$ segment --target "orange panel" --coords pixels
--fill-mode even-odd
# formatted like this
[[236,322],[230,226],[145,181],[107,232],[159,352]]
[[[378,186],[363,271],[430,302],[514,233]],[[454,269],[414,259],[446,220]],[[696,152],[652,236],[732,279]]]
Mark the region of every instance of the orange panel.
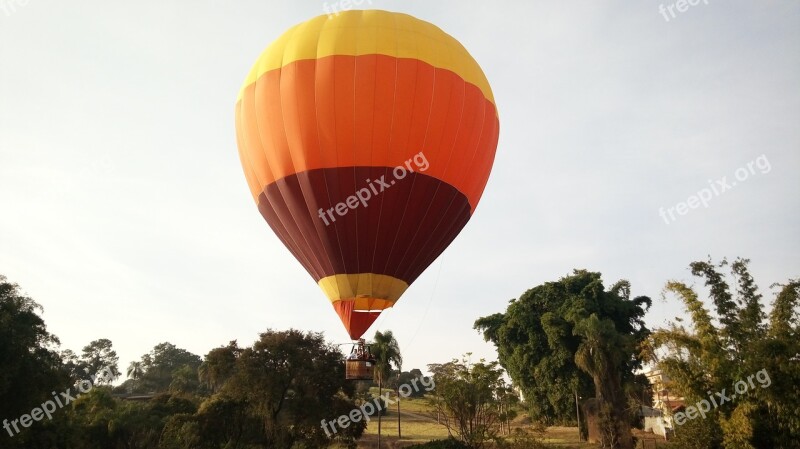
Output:
[[316,116],[316,108],[314,102],[314,90],[308,90],[308,86],[314,86],[315,71],[299,70],[298,65],[290,65],[285,68],[280,78],[280,109],[283,120],[286,139],[286,143],[290,152],[290,158],[293,167],[300,167],[313,166],[318,163],[319,157],[318,139],[316,126],[304,126],[308,122],[302,118]]
[[372,141],[375,132],[365,132],[373,129],[374,113],[376,105],[375,96],[377,65],[377,55],[367,55],[355,60],[355,71],[353,85],[355,90],[353,116],[357,119],[354,129],[354,161],[371,161],[374,153]]
[[[424,174],[444,181],[466,195],[473,210],[485,187],[494,157],[499,129],[495,108],[481,90],[449,71],[435,68],[419,60],[399,59],[382,55],[332,56],[315,60],[302,60],[266,73],[253,85],[247,87],[237,108],[237,126],[241,135],[242,157],[250,162],[251,191],[257,183],[262,189],[276,180],[307,170],[355,166],[400,166],[422,150],[430,166]],[[352,189],[351,184],[362,180],[343,180],[342,189]]]

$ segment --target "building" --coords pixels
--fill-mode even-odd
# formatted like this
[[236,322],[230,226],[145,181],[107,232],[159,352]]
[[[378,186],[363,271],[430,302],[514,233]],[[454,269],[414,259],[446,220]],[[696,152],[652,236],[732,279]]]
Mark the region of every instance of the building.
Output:
[[642,412],[644,424],[644,431],[649,431],[668,439],[674,430],[674,426],[673,417],[676,412],[684,408],[684,398],[670,391],[670,381],[667,375],[663,373],[660,369],[654,367],[650,367],[643,372],[651,384],[652,390],[652,407],[642,407]]

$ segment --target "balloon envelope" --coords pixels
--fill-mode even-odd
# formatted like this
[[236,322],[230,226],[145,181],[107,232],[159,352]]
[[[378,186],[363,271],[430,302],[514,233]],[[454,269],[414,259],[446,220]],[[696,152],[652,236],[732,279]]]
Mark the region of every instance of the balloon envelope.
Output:
[[484,190],[493,163],[500,126],[492,92],[480,67],[459,42],[435,26],[404,14],[372,10],[343,12],[336,15],[318,17],[291,28],[261,54],[242,87],[236,105],[237,142],[244,173],[258,208],[267,223],[323,290],[353,340],[360,337],[383,310],[393,306],[412,282],[443,252],[469,220]]

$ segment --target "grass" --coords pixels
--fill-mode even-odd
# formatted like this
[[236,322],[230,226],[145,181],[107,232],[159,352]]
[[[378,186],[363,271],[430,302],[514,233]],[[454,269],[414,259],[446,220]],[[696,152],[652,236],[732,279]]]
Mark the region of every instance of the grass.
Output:
[[[438,439],[446,439],[448,435],[447,429],[442,425],[437,423],[435,412],[431,408],[426,399],[418,398],[407,398],[400,401],[401,414],[401,426],[402,438],[398,438],[397,409],[397,404],[391,405],[388,414],[382,417],[381,449],[397,449]],[[579,441],[577,427],[568,427],[554,426],[546,429],[543,440],[547,446],[556,449],[596,449],[598,445]],[[369,422],[364,434],[358,442],[358,449],[377,449],[377,432],[378,422],[376,417]],[[639,431],[634,431],[635,435],[649,439],[646,448],[656,447],[660,449],[669,447],[668,443],[650,434],[643,434]],[[531,420],[523,413],[512,422],[512,428],[532,430]],[[378,392],[376,387],[371,393],[376,397]],[[390,398],[394,401],[395,395],[390,393]],[[642,440],[636,446],[642,448]]]
[[[387,415],[382,417],[382,447],[387,448],[400,448],[415,444],[423,443],[436,439],[443,439],[448,437],[447,429],[442,425],[437,423],[435,417],[431,416],[431,412],[426,400],[407,398],[400,401],[401,414],[401,425],[402,439],[398,439],[397,410],[396,404],[392,405]],[[359,443],[359,448],[377,448],[377,435],[378,421],[376,416],[369,422],[364,434]]]
[[568,427],[554,426],[552,427],[548,427],[545,434],[544,441],[548,446],[552,446],[554,448],[572,448],[576,449],[581,448],[596,448],[596,445],[585,442],[581,442],[579,439],[577,427]]
[[[446,439],[448,435],[447,429],[436,421],[436,417],[425,399],[406,398],[401,400],[401,426],[402,438],[398,440],[397,412],[396,403],[391,406],[388,414],[382,417],[382,449],[397,449],[437,439]],[[581,449],[596,448],[596,446],[578,440],[577,427],[549,427],[545,434],[545,442],[553,448],[566,449]],[[369,422],[364,434],[357,444],[359,449],[377,449],[377,431],[378,423],[376,417]],[[530,421],[526,416],[522,416],[512,421],[512,428],[531,428]]]

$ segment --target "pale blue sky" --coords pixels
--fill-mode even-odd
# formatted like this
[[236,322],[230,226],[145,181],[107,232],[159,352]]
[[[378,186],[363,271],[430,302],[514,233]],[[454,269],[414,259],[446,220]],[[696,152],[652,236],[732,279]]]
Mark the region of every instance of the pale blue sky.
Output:
[[[474,352],[473,358],[496,358],[494,348],[471,328],[475,318],[504,310],[508,301],[531,287],[581,268],[602,272],[608,284],[625,277],[633,283],[633,293],[658,297],[666,279],[690,280],[687,263],[708,256],[747,256],[764,295],[769,284],[800,276],[800,3],[793,1],[711,1],[693,6],[666,22],[656,1],[503,2],[364,0],[362,6],[409,13],[435,24],[461,41],[483,67],[496,95],[502,133],[493,172],[477,213],[454,243],[371,329],[392,329],[398,337],[408,369]],[[290,26],[323,13],[323,1],[88,1],[0,0],[0,271],[43,305],[49,330],[76,352],[92,339],[111,338],[120,356],[122,369],[163,340],[200,354],[234,339],[247,346],[266,328],[324,331],[330,340],[344,343],[348,338],[325,296],[264,223],[253,203],[240,168],[234,137],[233,108],[240,84],[261,50]],[[771,165],[768,173],[757,169],[748,179],[667,225],[658,212],[690,196],[762,155]],[[682,309],[672,300],[656,301],[647,322],[659,326]]]

